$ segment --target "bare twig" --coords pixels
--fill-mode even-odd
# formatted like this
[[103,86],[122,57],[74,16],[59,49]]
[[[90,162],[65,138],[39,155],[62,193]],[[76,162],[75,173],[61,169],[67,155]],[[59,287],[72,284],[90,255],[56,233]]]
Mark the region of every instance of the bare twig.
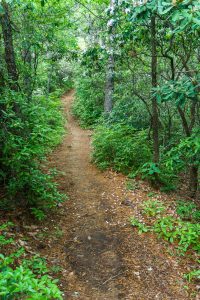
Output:
[[116,275],[111,277],[102,283],[102,285],[104,285],[110,281],[121,275],[125,273],[126,271],[122,272],[121,272]]

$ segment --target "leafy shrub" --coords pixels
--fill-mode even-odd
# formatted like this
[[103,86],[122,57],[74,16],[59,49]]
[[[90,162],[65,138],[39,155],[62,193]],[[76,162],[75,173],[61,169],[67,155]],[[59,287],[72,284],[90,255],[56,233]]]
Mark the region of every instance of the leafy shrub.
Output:
[[76,95],[72,110],[73,114],[78,118],[79,118],[81,126],[86,127],[96,124],[98,120],[101,116],[103,112],[104,92],[104,82],[100,73],[95,73],[90,77],[86,77],[81,73],[81,77],[77,76],[76,85]]
[[[52,176],[45,173],[41,167],[47,153],[60,142],[64,132],[63,127],[64,123],[61,111],[61,105],[58,92],[51,94],[48,98],[44,96],[36,96],[29,102],[23,95],[12,92],[8,92],[1,97],[2,106],[7,107],[2,112],[2,125],[0,129],[1,155],[0,162],[1,168],[0,181],[5,185],[7,192],[7,199],[13,202],[30,206],[37,206],[46,208],[54,206],[56,200],[61,201],[63,197],[57,190],[56,184],[52,180]],[[17,112],[15,108],[17,105]]]
[[155,95],[159,103],[165,102],[172,101],[176,103],[176,105],[182,105],[189,99],[191,99],[195,101],[195,98],[198,94],[196,87],[193,82],[189,76],[183,76],[183,77],[176,81],[169,81],[162,85],[159,85],[155,90]]
[[[22,255],[24,254],[24,249],[22,248],[14,252],[9,255],[5,255],[0,252],[0,298],[3,300],[19,299],[20,300],[25,299],[40,300],[47,299],[45,300],[58,299],[62,299],[62,295],[57,285],[57,281],[52,279],[49,275],[47,275],[48,270],[46,266],[45,260],[38,256],[37,255],[31,259],[22,259]],[[0,248],[5,245],[13,242],[13,240],[6,239],[6,232],[9,226],[14,225],[10,223],[7,223],[0,226],[0,231],[4,230],[4,234],[0,234]]]
[[178,201],[176,209],[177,214],[183,219],[189,219],[196,220],[196,221],[200,220],[200,210],[197,209],[197,205],[195,203],[191,202],[182,201]]
[[200,156],[200,143],[199,138],[197,133],[188,138],[181,140],[177,146],[173,146],[170,150],[164,153],[159,165],[152,162],[148,162],[141,166],[135,174],[131,174],[134,176],[139,175],[144,179],[147,180],[152,184],[160,186],[162,191],[165,192],[172,190],[175,190],[178,182],[178,174],[185,169],[191,165],[199,166]]
[[143,178],[141,179],[147,180],[154,185],[160,186],[162,191],[166,192],[172,190],[174,190],[176,187],[177,176],[172,172],[174,171],[170,171],[161,163],[158,165],[152,162],[147,162],[149,163],[145,163],[140,169],[139,168],[135,175],[139,175]]
[[183,170],[191,165],[194,165],[198,167],[200,162],[200,137],[199,139],[200,133],[198,129],[192,136],[181,140],[178,145],[174,147],[167,153],[166,158],[166,162],[165,162],[168,169],[173,171],[175,173],[179,172]]
[[56,284],[57,280],[52,280],[49,276],[45,275],[37,277],[37,275],[30,269],[26,265],[26,263],[22,263],[22,265],[15,267],[10,265],[14,264],[14,257],[12,262],[8,264],[4,262],[9,258],[0,255],[1,260],[0,265],[0,295],[2,300],[13,299],[42,299],[62,299],[61,293]]
[[129,92],[127,90],[127,81],[125,85],[123,81],[122,84],[118,83],[119,85],[116,89],[115,94],[116,94],[115,98],[116,98],[114,106],[112,111],[109,117],[109,123],[113,123],[117,124],[122,123],[135,128],[135,129],[140,130],[147,129],[149,126],[149,117],[148,113],[144,108],[141,102],[134,96]]
[[131,127],[126,125],[118,124],[119,125],[105,126],[107,125],[98,126],[96,130],[95,134],[93,138],[93,145],[94,149],[93,154],[93,160],[101,169],[105,169],[111,167],[118,171],[122,172],[126,174],[134,170],[136,170],[147,161],[151,158],[151,148],[147,140],[146,133],[145,131],[137,131]]
[[157,220],[154,225],[153,229],[160,237],[164,237],[164,238],[172,243],[176,240],[179,244],[179,249],[184,252],[188,250],[189,247],[191,247],[195,250],[199,252],[200,250],[200,224],[197,223],[185,222],[180,219],[176,219],[170,216],[166,217],[163,217]]
[[152,162],[147,162],[149,163],[146,163],[140,168],[139,173],[141,173],[142,177],[142,179],[146,179],[151,181],[154,182],[158,180],[158,177],[161,172],[161,171],[157,165],[158,164],[156,164]]

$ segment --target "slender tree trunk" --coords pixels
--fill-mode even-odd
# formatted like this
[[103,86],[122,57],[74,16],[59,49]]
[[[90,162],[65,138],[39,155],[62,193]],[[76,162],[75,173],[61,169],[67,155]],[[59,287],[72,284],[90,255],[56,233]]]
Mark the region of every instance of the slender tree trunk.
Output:
[[0,94],[4,86],[5,82],[4,81],[4,77],[1,69],[0,72]]
[[[2,68],[3,64],[3,60],[1,56],[0,58],[0,97],[2,97],[2,93],[4,88],[5,80],[4,82],[3,66]],[[3,112],[5,109],[5,105],[6,104],[2,103],[0,105],[0,131],[4,130],[3,129]],[[1,140],[0,147],[0,156],[2,159],[3,155],[2,151],[3,149],[3,144]],[[0,170],[3,170],[3,163],[1,158],[0,163]],[[0,38],[0,48],[2,43],[1,35]]]
[[33,89],[34,74],[33,73],[33,59],[31,39],[33,28],[31,25],[31,20],[30,22],[29,15],[30,13],[27,9],[23,14],[23,19],[22,23],[24,28],[25,28],[24,39],[22,45],[22,58],[24,65],[23,80],[24,86],[24,90],[26,94],[28,99],[31,100]]
[[[159,124],[158,107],[156,97],[152,96],[152,120],[153,138],[154,158],[154,162],[157,163],[159,162]],[[157,54],[156,35],[156,17],[152,15],[151,20],[151,42],[152,50],[151,48],[152,54],[151,68],[152,84],[152,88],[156,88],[157,86]]]
[[31,100],[32,90],[32,72],[32,60],[30,46],[28,49],[24,49],[24,64],[25,68],[24,81],[24,90],[29,100],[30,98]]
[[189,186],[190,196],[193,198],[195,198],[198,188],[198,166],[194,165],[193,164],[190,168],[189,179]]
[[[112,111],[113,103],[114,85],[114,78],[115,64],[113,50],[113,44],[114,34],[113,25],[111,24],[110,42],[109,49],[109,55],[107,64],[106,77],[105,95],[104,106],[104,111],[107,115],[108,114]],[[111,10],[114,10],[116,4],[116,0],[110,0],[110,6]]]
[[9,8],[8,4],[4,1],[3,0],[2,4],[4,11],[5,12],[1,15],[0,20],[2,28],[4,42],[5,54],[5,58],[7,69],[10,88],[16,91],[20,90],[19,89],[18,82],[18,74],[16,65],[14,49],[13,44],[13,34],[11,22],[10,17]]
[[[184,130],[187,137],[190,137],[192,133],[192,129],[193,129],[195,123],[196,109],[196,104],[195,106],[193,102],[191,105],[191,121],[190,125],[189,125],[184,112],[182,108],[179,105],[178,107],[178,111],[182,121],[182,125]],[[189,170],[189,186],[190,196],[193,198],[195,198],[198,188],[198,167],[195,163],[191,163]],[[194,160],[195,162],[195,158],[194,156]]]
[[107,70],[105,94],[104,109],[105,113],[109,114],[112,110],[113,105],[113,101],[114,85],[114,67],[115,65],[114,60],[114,56],[111,54],[108,59]]

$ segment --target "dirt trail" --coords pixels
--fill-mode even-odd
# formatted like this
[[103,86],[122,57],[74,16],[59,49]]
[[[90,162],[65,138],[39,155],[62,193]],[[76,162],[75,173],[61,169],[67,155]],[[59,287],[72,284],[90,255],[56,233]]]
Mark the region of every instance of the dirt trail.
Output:
[[54,152],[50,159],[50,166],[56,167],[65,173],[58,179],[62,190],[69,196],[69,200],[64,205],[57,221],[57,228],[62,230],[60,238],[51,243],[48,253],[49,259],[57,265],[62,265],[63,269],[61,281],[65,299],[115,300],[120,299],[142,300],[147,299],[189,299],[182,288],[182,284],[177,282],[180,277],[175,267],[161,246],[156,244],[152,246],[151,236],[140,237],[130,226],[128,218],[131,214],[132,208],[121,205],[126,196],[122,186],[122,176],[109,172],[102,173],[90,163],[90,131],[81,129],[70,113],[70,109],[73,98],[73,92],[69,92],[63,99],[64,107],[68,121],[67,126],[67,134],[62,145]]

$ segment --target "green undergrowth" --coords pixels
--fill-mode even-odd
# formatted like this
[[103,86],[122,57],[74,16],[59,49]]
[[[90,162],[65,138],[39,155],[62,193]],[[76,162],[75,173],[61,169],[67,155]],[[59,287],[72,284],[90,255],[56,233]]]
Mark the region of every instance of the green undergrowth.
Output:
[[[182,256],[186,255],[194,251],[198,256],[200,253],[200,230],[199,215],[200,211],[196,205],[192,201],[192,203],[184,201],[177,201],[176,205],[175,214],[172,215],[167,212],[167,208],[164,203],[155,199],[151,199],[146,201],[142,204],[141,211],[144,217],[145,217],[145,221],[141,221],[135,217],[130,217],[131,225],[137,228],[140,234],[150,232],[156,233],[158,237],[163,239],[172,244],[173,244],[178,254]],[[191,272],[185,275],[185,276],[189,281],[194,280],[199,278],[199,270],[192,270]]]
[[93,162],[102,170],[110,168],[118,172],[121,172],[127,175],[131,179],[136,178],[140,178],[147,181],[154,186],[159,187],[164,192],[175,190],[177,183],[177,176],[174,171],[167,167],[165,162],[166,156],[161,161],[159,165],[152,162],[152,144],[149,140],[147,130],[137,130],[130,125],[122,124],[115,124],[117,123],[110,124],[108,119],[108,122],[104,121],[102,125],[96,126],[93,137]]
[[200,220],[200,211],[197,207],[197,205],[193,202],[187,202],[180,200],[177,202],[176,211],[177,213],[182,219],[187,220],[193,220],[199,222]]
[[62,294],[57,284],[59,282],[52,278],[49,274],[50,271],[48,270],[45,259],[44,259],[37,255],[27,258],[26,252],[24,248],[16,248],[16,239],[13,233],[12,238],[8,238],[8,235],[10,235],[10,227],[14,228],[13,224],[9,222],[4,224],[0,226],[0,299],[3,300],[23,300],[27,299],[34,300],[56,300],[63,299]]
[[27,98],[20,94],[9,91],[2,96],[1,102],[7,109],[2,112],[2,121],[5,125],[0,132],[0,140],[2,145],[0,163],[1,167],[0,176],[0,184],[4,186],[5,194],[4,201],[0,202],[1,209],[18,205],[28,207],[35,215],[36,209],[45,212],[50,208],[56,206],[57,203],[63,201],[65,197],[57,190],[57,184],[53,181],[54,171],[48,173],[44,170],[44,166],[47,154],[56,146],[61,142],[64,132],[64,120],[62,112],[62,107],[60,97],[62,91],[59,90],[47,96],[43,95],[36,95],[28,102]]
[[127,174],[136,170],[145,163],[151,159],[151,147],[147,139],[146,132],[144,131],[138,131],[131,127],[127,125],[120,124],[108,125],[104,124],[97,127],[93,139],[93,145],[94,149],[93,154],[93,161],[97,164],[99,168],[103,170],[108,168],[112,168],[117,171]]
[[[200,281],[200,269],[196,270],[194,270],[184,275],[186,276],[184,276],[189,282],[194,281]],[[200,263],[200,260],[198,260],[198,263]]]
[[[167,209],[162,202],[157,200],[152,199],[144,202],[142,208],[142,213],[148,218],[146,223],[140,221],[134,217],[131,218],[131,224],[134,226],[139,228],[140,232],[144,232],[151,231],[156,232],[158,236],[163,238],[171,243],[174,243],[178,245],[178,249],[183,253],[190,249],[192,249],[200,253],[200,225],[197,221],[196,217],[200,212],[197,208],[195,204],[193,204],[193,211],[194,212],[190,211],[190,221],[185,220],[185,216],[188,216],[188,212],[189,208],[186,210],[186,207],[191,207],[191,203],[187,204],[186,202],[178,202],[176,207],[177,217],[171,215],[167,215]],[[183,212],[183,207],[186,211]]]
[[104,87],[104,82],[102,78],[102,75],[98,73],[94,73],[90,79],[82,74],[81,73],[81,77],[76,80],[76,89],[75,100],[73,104],[72,111],[74,116],[79,119],[80,125],[84,128],[92,127],[97,123],[103,112]]

